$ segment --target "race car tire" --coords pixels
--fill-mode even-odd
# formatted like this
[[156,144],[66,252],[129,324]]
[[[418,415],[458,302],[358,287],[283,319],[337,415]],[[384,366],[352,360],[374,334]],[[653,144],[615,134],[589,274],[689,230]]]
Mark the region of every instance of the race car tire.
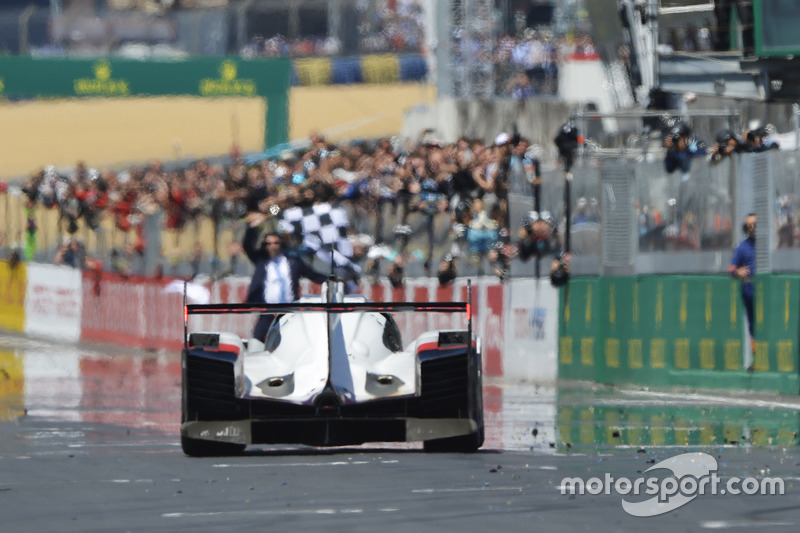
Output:
[[193,457],[213,457],[239,455],[245,450],[246,446],[244,444],[210,441],[181,436],[181,446],[185,455]]
[[424,441],[423,448],[426,453],[475,453],[483,445],[485,436],[484,432],[483,409],[482,378],[480,369],[481,358],[479,354],[470,365],[470,379],[469,402],[472,406],[473,418],[479,428],[475,432],[465,435]]

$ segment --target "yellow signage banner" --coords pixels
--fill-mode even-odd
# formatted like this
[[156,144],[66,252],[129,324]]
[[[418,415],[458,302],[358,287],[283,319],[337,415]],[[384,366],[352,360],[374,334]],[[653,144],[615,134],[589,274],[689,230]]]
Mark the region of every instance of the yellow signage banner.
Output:
[[257,85],[254,79],[241,79],[237,78],[238,70],[236,62],[232,60],[225,60],[220,64],[219,71],[220,77],[216,79],[210,78],[205,78],[200,80],[199,91],[202,96],[257,96]]
[[110,62],[104,59],[96,61],[93,65],[94,78],[81,78],[74,80],[74,90],[76,95],[83,96],[124,96],[130,94],[130,86],[128,80],[112,78],[112,70]]
[[18,263],[11,265],[5,261],[0,261],[0,328],[20,332],[24,332],[25,312],[24,306],[27,283],[27,271],[24,263]]

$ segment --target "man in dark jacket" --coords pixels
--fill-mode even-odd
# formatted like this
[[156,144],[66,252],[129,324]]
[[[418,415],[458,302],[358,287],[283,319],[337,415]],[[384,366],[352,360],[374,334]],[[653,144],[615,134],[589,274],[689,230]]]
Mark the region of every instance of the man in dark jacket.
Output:
[[[327,276],[316,271],[299,259],[287,257],[283,252],[283,239],[277,231],[269,231],[258,247],[260,230],[258,226],[249,225],[243,240],[243,247],[248,257],[256,266],[248,291],[246,302],[272,304],[293,302],[300,296],[299,287],[300,278],[304,277],[316,283],[321,283],[327,280]],[[252,336],[262,342],[265,340],[266,334],[276,315],[260,315]]]
[[[741,297],[745,307],[748,330],[753,354],[755,354],[756,346],[754,335],[754,279],[756,272],[756,224],[757,218],[755,213],[750,213],[746,216],[743,226],[743,230],[746,235],[745,239],[739,243],[734,252],[729,269],[731,276],[740,280],[741,284]],[[752,366],[748,365],[747,369],[752,371]]]

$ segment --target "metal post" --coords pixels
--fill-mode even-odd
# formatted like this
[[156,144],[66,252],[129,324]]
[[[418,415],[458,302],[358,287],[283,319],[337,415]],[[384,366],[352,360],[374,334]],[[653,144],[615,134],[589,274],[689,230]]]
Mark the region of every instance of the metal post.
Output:
[[[539,174],[540,173],[538,161],[535,164],[535,175],[533,183],[534,207],[534,211],[541,216],[541,178]],[[541,255],[538,246],[536,251],[535,274],[537,280],[540,276],[541,271],[540,266]]]
[[342,4],[341,0],[330,0],[328,3],[328,37],[335,37],[340,43],[344,42],[342,31],[341,14],[342,16]]
[[793,111],[793,123],[795,143],[795,150],[800,149],[800,106],[798,103],[794,103],[792,107]]
[[650,28],[650,37],[652,40],[651,56],[653,61],[652,76],[652,87],[660,87],[659,72],[658,39],[658,17],[659,15],[658,0],[649,0],[647,9],[648,21],[648,25]]
[[467,279],[467,303],[468,335],[468,347],[471,351],[472,341],[472,315],[473,311],[472,306],[472,290],[471,279]]
[[572,176],[571,172],[565,172],[564,193],[564,200],[565,226],[564,249],[565,254],[570,252],[570,236],[571,214],[571,188]]
[[244,0],[237,8],[237,52],[241,51],[248,42],[247,35],[247,14],[254,0]]
[[187,282],[188,281],[184,280],[183,287],[183,307],[184,313],[183,344],[183,348],[185,351],[188,347],[188,326],[187,287]]
[[29,54],[29,28],[30,20],[36,9],[35,5],[30,5],[24,9],[19,18],[19,55],[25,55]]
[[294,0],[290,2],[288,16],[288,29],[287,33],[290,38],[294,39],[299,37],[299,6],[300,2],[298,0]]

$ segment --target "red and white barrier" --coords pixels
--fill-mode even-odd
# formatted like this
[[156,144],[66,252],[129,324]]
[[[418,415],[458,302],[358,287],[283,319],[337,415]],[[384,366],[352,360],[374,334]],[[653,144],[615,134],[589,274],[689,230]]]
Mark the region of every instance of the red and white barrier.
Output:
[[[183,338],[183,295],[170,286],[174,279],[123,278],[114,274],[88,271],[81,272],[67,267],[29,264],[24,310],[26,333],[69,341],[79,340],[158,350],[180,350]],[[514,279],[502,285],[497,279],[487,277],[474,280],[472,297],[473,329],[482,338],[484,375],[492,377],[508,377],[522,381],[550,382],[555,380],[558,324],[558,293],[546,280]],[[395,289],[386,281],[362,286],[364,296],[371,301],[411,301],[421,303],[432,301],[467,301],[467,279],[459,278],[450,286],[440,287],[436,279],[407,279],[404,286]],[[466,327],[466,314],[422,313],[397,313],[396,318],[404,339],[410,341],[426,331],[441,329],[462,329]],[[189,331],[230,331],[242,337],[248,337],[257,317],[248,315],[202,315],[190,317]],[[230,277],[204,285],[211,302],[244,302],[250,279],[242,277]],[[319,294],[320,287],[305,280],[301,287],[303,294]],[[0,327],[14,328],[0,322]]]

